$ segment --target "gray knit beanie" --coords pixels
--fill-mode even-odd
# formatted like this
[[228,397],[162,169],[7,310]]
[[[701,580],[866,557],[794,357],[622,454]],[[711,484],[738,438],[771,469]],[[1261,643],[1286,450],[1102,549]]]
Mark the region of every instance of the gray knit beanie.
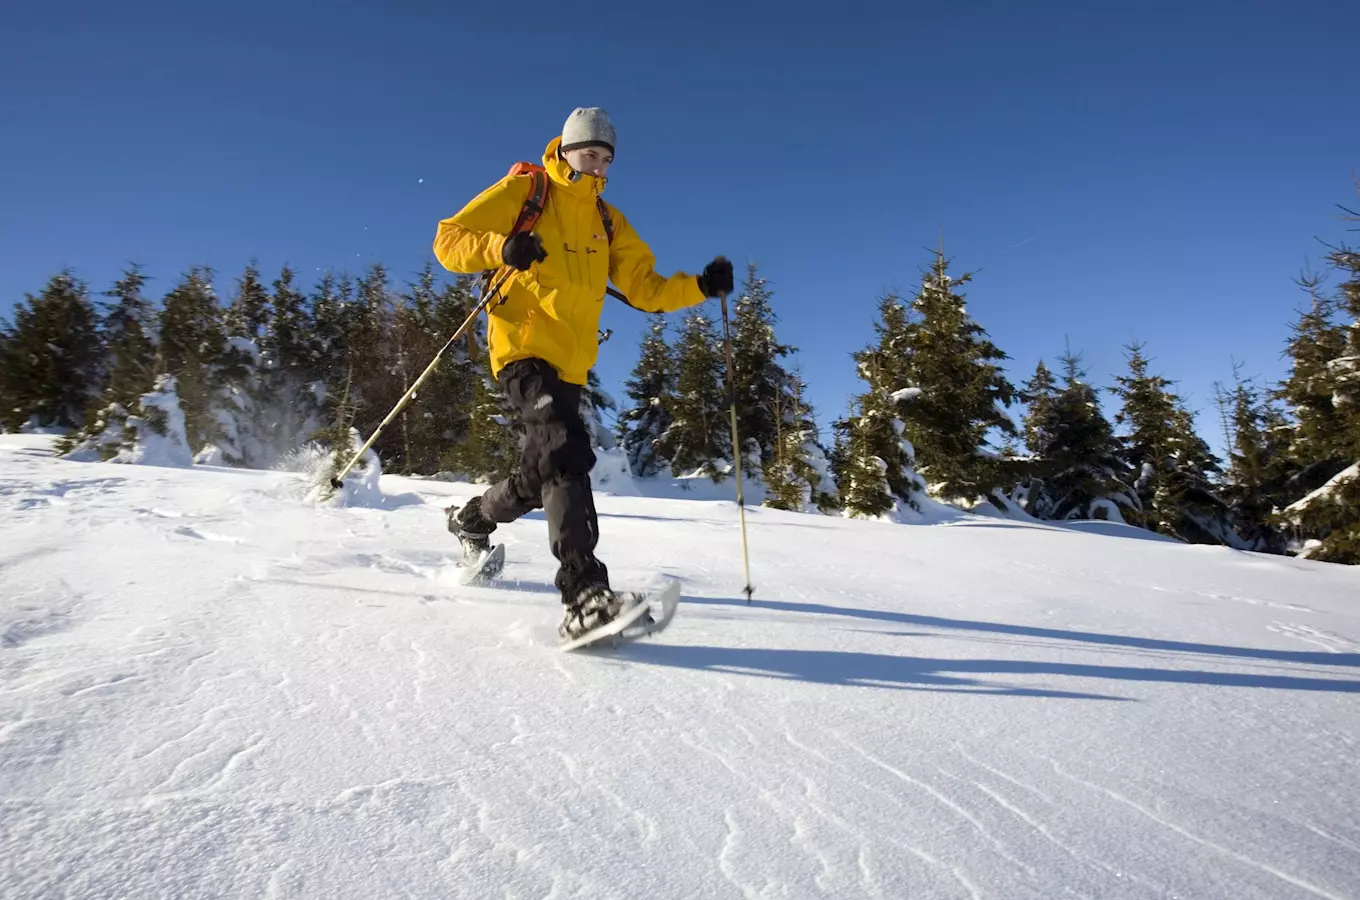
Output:
[[615,131],[605,110],[598,107],[576,108],[564,124],[562,132],[561,150],[565,151],[593,146],[601,146],[607,148],[611,154],[615,152]]

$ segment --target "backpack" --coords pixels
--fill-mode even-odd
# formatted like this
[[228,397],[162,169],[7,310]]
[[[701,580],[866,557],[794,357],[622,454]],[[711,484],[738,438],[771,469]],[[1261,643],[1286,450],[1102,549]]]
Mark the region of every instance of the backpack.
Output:
[[[508,177],[529,176],[532,180],[530,190],[509,235],[532,230],[545,208],[550,182],[546,169],[539,165],[521,161],[516,163],[509,168]],[[612,245],[614,234],[612,218],[603,199],[597,196],[596,203],[604,227],[608,242]],[[624,295],[612,287],[606,286],[606,293],[628,305],[633,306]],[[488,284],[491,274],[495,270],[487,272]]]

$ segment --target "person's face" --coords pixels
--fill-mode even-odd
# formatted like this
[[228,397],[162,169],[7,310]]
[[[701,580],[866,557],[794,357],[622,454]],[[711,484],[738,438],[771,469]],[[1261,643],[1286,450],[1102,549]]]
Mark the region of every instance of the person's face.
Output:
[[613,158],[612,153],[606,148],[598,146],[587,147],[564,151],[563,156],[574,170],[583,174],[604,177]]

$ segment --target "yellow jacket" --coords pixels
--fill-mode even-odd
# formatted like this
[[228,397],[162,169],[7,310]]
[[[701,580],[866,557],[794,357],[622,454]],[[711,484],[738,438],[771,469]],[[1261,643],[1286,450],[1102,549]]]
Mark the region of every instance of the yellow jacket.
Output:
[[[670,312],[705,301],[694,275],[679,272],[667,278],[655,273],[655,256],[622,215],[609,205],[615,239],[610,245],[595,200],[603,190],[605,178],[576,174],[558,154],[560,138],[552,139],[542,156],[550,181],[546,206],[534,229],[542,241],[547,257],[526,271],[513,273],[500,294],[508,299],[489,309],[488,341],[493,375],[512,361],[536,356],[552,365],[564,381],[584,385],[597,356],[598,327],[608,281],[612,281],[639,310]],[[453,217],[440,221],[433,247],[437,259],[449,271],[467,273],[502,267],[502,247],[530,191],[531,178],[507,176],[480,194]]]

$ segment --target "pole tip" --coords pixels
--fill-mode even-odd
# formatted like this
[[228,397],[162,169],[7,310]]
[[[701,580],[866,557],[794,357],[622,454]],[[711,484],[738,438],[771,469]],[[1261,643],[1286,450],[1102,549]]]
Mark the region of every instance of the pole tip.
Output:
[[746,595],[748,606],[752,601],[752,597],[754,589],[749,583],[743,589]]
[[330,481],[331,486],[336,490],[339,490],[343,488],[343,483],[340,479],[336,478],[331,478]]

